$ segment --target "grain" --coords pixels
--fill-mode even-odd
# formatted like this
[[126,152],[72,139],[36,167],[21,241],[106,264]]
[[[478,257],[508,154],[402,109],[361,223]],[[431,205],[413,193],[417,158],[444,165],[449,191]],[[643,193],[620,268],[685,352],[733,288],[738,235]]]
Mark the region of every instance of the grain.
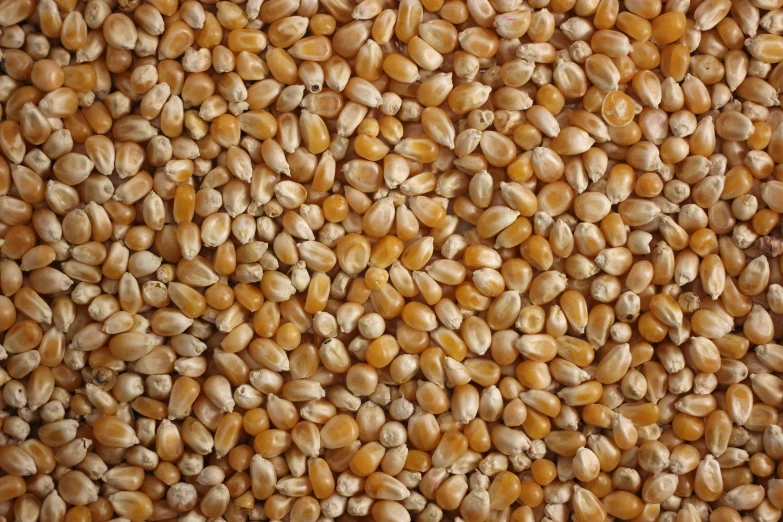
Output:
[[227,1],[1,0],[0,19],[0,522],[219,521],[292,520],[599,522],[617,519],[639,522],[779,522],[783,508],[783,256],[783,132],[779,93],[783,85],[783,17],[780,0],[398,0],[269,0]]

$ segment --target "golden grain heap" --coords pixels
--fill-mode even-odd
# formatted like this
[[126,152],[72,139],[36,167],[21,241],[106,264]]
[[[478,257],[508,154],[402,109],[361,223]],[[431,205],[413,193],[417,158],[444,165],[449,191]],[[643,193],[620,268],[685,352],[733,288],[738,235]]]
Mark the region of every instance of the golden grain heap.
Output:
[[783,200],[783,0],[298,0],[0,0],[0,522],[300,522],[363,521],[388,522],[779,522],[783,507],[783,286],[781,222]]

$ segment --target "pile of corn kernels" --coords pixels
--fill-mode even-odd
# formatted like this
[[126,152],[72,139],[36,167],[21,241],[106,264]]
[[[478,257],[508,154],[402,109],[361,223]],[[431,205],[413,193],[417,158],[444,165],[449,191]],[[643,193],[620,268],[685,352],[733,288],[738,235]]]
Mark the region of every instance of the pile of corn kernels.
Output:
[[0,0],[0,522],[303,522],[360,521],[391,522],[779,522],[783,506],[783,120],[783,0],[311,0]]

